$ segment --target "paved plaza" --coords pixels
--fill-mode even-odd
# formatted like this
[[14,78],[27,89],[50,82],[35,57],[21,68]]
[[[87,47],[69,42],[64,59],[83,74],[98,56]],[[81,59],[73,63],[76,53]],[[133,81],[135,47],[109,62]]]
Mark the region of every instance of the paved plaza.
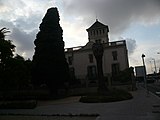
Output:
[[[49,115],[58,114],[65,115],[70,114],[74,115],[85,114],[97,114],[101,115],[96,119],[99,120],[160,120],[160,98],[150,93],[148,95],[144,88],[139,87],[137,91],[133,91],[132,93],[134,98],[130,100],[108,103],[82,103],[78,102],[79,97],[73,97],[62,100],[57,101],[53,101],[39,102],[38,106],[34,109],[14,109],[8,110],[10,109],[4,110],[0,109],[0,114],[12,114],[41,115]],[[1,116],[0,119],[1,120]]]

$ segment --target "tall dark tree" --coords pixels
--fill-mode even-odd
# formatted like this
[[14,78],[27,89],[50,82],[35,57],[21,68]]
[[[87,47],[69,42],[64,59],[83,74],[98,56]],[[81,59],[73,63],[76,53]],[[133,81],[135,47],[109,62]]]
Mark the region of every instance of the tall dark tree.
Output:
[[103,46],[101,43],[94,43],[92,47],[93,52],[96,59],[97,66],[98,76],[98,92],[103,93],[104,93],[108,90],[106,84],[105,86],[105,81],[103,72],[102,63],[102,59],[104,51]]
[[63,30],[62,29],[59,23],[60,20],[59,15],[57,8],[51,8],[49,9],[48,9],[46,14],[43,19],[41,24],[40,25],[40,30],[34,42],[35,46],[35,53],[33,57],[33,75],[32,73],[34,83],[35,85],[39,85],[45,83],[47,84],[52,94],[52,95],[56,95],[58,89],[64,87],[64,83],[68,80],[69,74],[68,65],[65,58],[64,49],[64,43],[62,35]]

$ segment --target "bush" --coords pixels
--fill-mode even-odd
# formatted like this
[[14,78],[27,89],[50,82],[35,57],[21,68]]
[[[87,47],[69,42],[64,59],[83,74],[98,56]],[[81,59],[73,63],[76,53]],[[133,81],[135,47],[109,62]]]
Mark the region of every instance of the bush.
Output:
[[32,109],[36,107],[37,105],[37,101],[35,100],[29,100],[27,101],[7,101],[0,103],[0,109]]
[[18,90],[20,91],[16,90],[18,91],[14,90],[16,91],[10,91],[0,92],[0,98],[1,100],[14,101],[18,100],[19,101],[31,100],[35,100],[40,99],[38,100],[45,99],[43,100],[48,99],[50,98],[50,96],[49,91],[47,90]]
[[89,94],[81,97],[79,101],[85,103],[103,103],[112,102],[126,100],[132,99],[134,97],[128,92],[123,90],[113,89],[111,90],[110,90],[104,94],[95,93],[93,94]]
[[118,74],[114,75],[113,73],[112,78],[112,84],[118,84],[116,85],[120,84],[118,85],[125,84],[131,84],[132,76],[133,72],[133,68],[131,67],[126,69],[122,71],[121,70]]

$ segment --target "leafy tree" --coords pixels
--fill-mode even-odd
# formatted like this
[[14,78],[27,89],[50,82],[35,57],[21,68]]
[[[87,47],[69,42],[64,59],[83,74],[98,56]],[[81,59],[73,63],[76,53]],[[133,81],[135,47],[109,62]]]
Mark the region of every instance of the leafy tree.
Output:
[[52,95],[56,96],[57,94],[57,90],[60,88],[64,88],[64,83],[68,80],[69,76],[68,64],[67,63],[65,58],[64,49],[64,43],[62,35],[63,30],[62,29],[60,26],[59,21],[60,20],[59,15],[57,8],[51,8],[49,9],[48,9],[46,14],[43,19],[41,24],[40,25],[40,30],[34,42],[35,46],[35,53],[33,57],[33,75],[32,73],[34,83],[35,85],[39,85],[45,83],[46,83],[50,90]]
[[0,39],[3,40],[5,39],[5,33],[11,32],[6,28],[4,27],[5,28],[1,28],[0,31]]
[[5,28],[1,28],[3,29],[0,29],[0,89],[3,90],[23,89],[24,89],[25,86],[28,86],[29,83],[31,78],[31,62],[27,60],[26,62],[23,57],[19,55],[17,55],[14,57],[13,58],[14,54],[13,54],[15,47],[16,46],[12,44],[11,40],[7,40],[5,39],[6,33],[11,32],[7,29]]
[[30,65],[31,67],[31,62],[27,61],[29,60],[25,61],[25,59],[23,57],[17,54],[15,57],[9,60],[6,67],[7,67],[7,70],[5,71],[7,75],[5,76],[8,76],[8,80],[11,80],[12,85],[12,89],[18,89],[16,90],[25,89],[29,86],[31,78],[30,75],[31,77],[31,69]]
[[6,61],[10,58],[13,57],[13,53],[14,51],[15,45],[12,44],[11,40],[5,40],[5,33],[11,32],[6,28],[2,28],[1,30],[0,28],[0,58],[1,62],[0,62],[2,66],[4,66]]
[[132,79],[133,76],[131,75],[135,74],[133,72],[133,67],[129,67],[131,68],[127,68],[122,71],[120,71],[117,75],[113,75],[112,78],[112,79],[115,83],[122,84],[131,84],[133,77]]
[[16,46],[12,44],[11,40],[5,40],[6,33],[10,32],[7,28],[4,28],[0,29],[0,85],[1,89],[5,88],[6,89],[8,84],[10,83],[7,81],[7,77],[9,76],[6,76],[7,66],[8,61],[10,61],[10,60],[13,56],[13,52],[15,47]]

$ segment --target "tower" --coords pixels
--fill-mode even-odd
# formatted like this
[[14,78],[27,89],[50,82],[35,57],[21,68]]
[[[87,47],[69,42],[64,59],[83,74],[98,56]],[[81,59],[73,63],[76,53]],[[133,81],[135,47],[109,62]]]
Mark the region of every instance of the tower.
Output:
[[105,25],[98,21],[98,19],[96,19],[96,21],[92,26],[87,29],[86,29],[88,33],[88,36],[89,42],[94,42],[94,43],[98,42],[103,43],[108,43],[109,41],[108,35],[109,29],[107,25]]

